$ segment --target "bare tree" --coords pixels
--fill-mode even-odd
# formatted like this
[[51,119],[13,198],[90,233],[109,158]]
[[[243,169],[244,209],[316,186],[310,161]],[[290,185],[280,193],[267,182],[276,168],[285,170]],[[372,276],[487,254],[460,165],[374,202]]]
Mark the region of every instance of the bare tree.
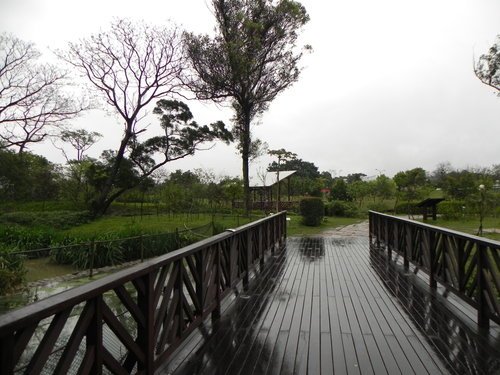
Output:
[[[119,148],[114,152],[109,166],[106,180],[100,189],[98,196],[93,204],[94,214],[99,215],[105,213],[112,201],[134,185],[128,184],[120,188],[115,185],[120,173],[120,168],[132,161],[139,173],[138,182],[144,180],[166,162],[193,153],[195,148],[191,143],[197,144],[202,141],[189,130],[179,130],[179,135],[192,137],[183,144],[173,144],[168,132],[172,129],[170,123],[162,124],[166,135],[150,138],[142,143],[138,137],[147,130],[140,126],[140,121],[145,115],[145,108],[157,99],[168,96],[179,95],[182,88],[182,76],[184,68],[180,33],[177,28],[152,27],[143,23],[133,24],[128,20],[118,20],[111,24],[110,30],[96,34],[77,43],[70,43],[68,52],[59,55],[84,75],[101,95],[105,102],[123,121],[123,132]],[[151,156],[155,152],[164,153],[164,159],[158,163]],[[187,109],[183,107],[181,116],[188,116],[177,120],[190,120]],[[206,136],[214,138],[217,132],[210,132],[208,128],[203,127]],[[189,153],[181,153],[184,146],[189,149]],[[177,110],[169,107],[173,111],[169,115]],[[221,130],[220,123],[217,128]],[[196,128],[196,123],[191,128]]]
[[68,74],[49,64],[41,64],[37,62],[40,56],[34,45],[23,41],[10,34],[2,33],[0,37],[0,139],[3,147],[18,147],[20,153],[24,151],[28,144],[40,142],[50,135],[52,131],[66,120],[73,118],[86,108],[81,102],[75,100],[64,92],[63,88],[68,84]]
[[309,17],[304,7],[298,2],[291,0],[274,1],[270,0],[249,1],[239,0],[212,0],[212,5],[216,19],[218,32],[215,38],[204,35],[186,34],[185,39],[188,59],[196,77],[188,83],[198,98],[217,102],[230,101],[235,113],[234,120],[241,149],[246,211],[250,211],[249,162],[251,154],[251,122],[265,111],[278,94],[297,81],[300,73],[299,62],[303,53],[296,51],[298,32],[303,25],[308,22]]
[[474,70],[477,77],[485,84],[493,88],[499,92],[498,94],[500,95],[500,35],[498,35],[494,44],[489,50],[487,54],[481,55],[477,63],[475,63]]

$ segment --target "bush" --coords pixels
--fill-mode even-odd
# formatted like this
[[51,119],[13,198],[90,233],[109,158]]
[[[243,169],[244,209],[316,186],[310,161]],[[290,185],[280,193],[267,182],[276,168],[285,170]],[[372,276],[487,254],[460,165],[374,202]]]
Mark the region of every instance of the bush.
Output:
[[470,209],[469,205],[467,205],[462,201],[445,201],[438,204],[437,209],[437,213],[441,215],[443,219],[449,220],[453,220],[458,219],[462,217],[466,214],[470,214]]
[[328,208],[328,216],[351,217],[356,217],[359,213],[355,204],[351,202],[335,200],[329,203]]
[[421,212],[421,208],[417,207],[418,202],[401,202],[395,206],[394,211],[395,214],[402,214],[413,215],[420,214]]
[[60,211],[38,212],[24,212],[20,211],[18,212],[14,212],[6,213],[0,216],[0,222],[6,225],[10,225],[14,224],[29,227],[41,227],[48,228],[65,229],[86,223],[90,220],[91,217],[88,211]]
[[17,251],[21,251],[45,248],[50,247],[55,231],[47,228],[41,228],[31,229],[13,225],[11,226],[0,227],[0,243],[5,246]]
[[13,290],[24,282],[24,277],[26,273],[26,270],[24,266],[23,258],[19,255],[13,254],[8,250],[4,249],[0,249],[0,295],[3,295]]
[[319,226],[324,216],[324,204],[321,198],[317,198],[311,197],[312,198],[307,198],[300,201],[300,212],[302,216],[303,220],[303,224],[309,226]]
[[371,203],[367,205],[367,209],[370,211],[372,211],[381,212],[381,213],[390,211],[393,208],[388,206],[388,204],[382,202],[379,202],[375,203]]
[[[70,264],[79,269],[87,269],[91,266],[94,268],[120,264],[124,259],[122,246],[119,241],[113,241],[113,237],[109,236],[102,236],[96,240],[95,247],[92,246],[91,243],[82,243],[77,239],[66,239],[64,244],[58,244],[62,247],[53,248],[51,251],[51,257],[57,264]],[[75,244],[70,244],[71,241]]]
[[225,231],[227,229],[225,225],[223,223],[217,222],[213,222],[212,235],[216,235],[221,233]]
[[51,251],[51,257],[57,264],[70,264],[79,269],[88,269],[91,265],[95,268],[115,265],[130,261],[162,255],[181,247],[197,241],[197,239],[187,233],[182,233],[178,234],[174,232],[158,234],[151,234],[142,236],[138,233],[129,232],[128,235],[134,238],[124,238],[118,233],[101,235],[95,238],[95,253],[91,243],[87,239],[71,238],[66,238],[54,248]]

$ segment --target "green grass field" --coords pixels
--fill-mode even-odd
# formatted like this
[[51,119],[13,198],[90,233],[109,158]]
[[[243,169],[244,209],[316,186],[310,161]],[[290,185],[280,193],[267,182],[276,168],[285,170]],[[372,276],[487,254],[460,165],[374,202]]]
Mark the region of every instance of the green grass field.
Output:
[[[465,218],[457,220],[446,220],[439,218],[435,221],[430,220],[427,222],[428,224],[447,228],[470,234],[476,235],[478,231],[479,225],[479,218]],[[500,218],[486,217],[483,222],[483,237],[495,240],[500,241],[500,233],[491,233],[487,232],[490,230],[495,229],[499,232],[500,230]]]
[[[85,224],[63,231],[63,234],[78,237],[90,237],[102,234],[113,233],[121,233],[125,234],[130,232],[155,233],[162,233],[175,231],[177,229],[180,231],[189,228],[196,228],[207,224],[212,221],[212,215],[206,214],[176,214],[172,215],[150,215],[141,217],[139,216],[106,216]],[[214,215],[214,221],[228,228],[235,227],[245,224],[251,220],[242,216],[234,216]]]

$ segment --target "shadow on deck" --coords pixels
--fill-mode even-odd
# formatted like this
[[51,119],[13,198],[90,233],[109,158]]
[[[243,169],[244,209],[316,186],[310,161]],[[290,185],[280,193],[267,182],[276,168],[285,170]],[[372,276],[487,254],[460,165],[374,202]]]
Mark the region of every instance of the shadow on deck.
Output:
[[476,325],[438,293],[430,291],[414,273],[405,273],[395,261],[389,265],[383,254],[370,250],[367,238],[289,238],[285,249],[256,273],[246,290],[238,290],[224,302],[222,317],[213,324],[207,323],[188,338],[159,373],[166,374],[333,374],[409,374],[467,373],[494,374],[500,372],[500,340],[495,326],[487,333],[478,330]]

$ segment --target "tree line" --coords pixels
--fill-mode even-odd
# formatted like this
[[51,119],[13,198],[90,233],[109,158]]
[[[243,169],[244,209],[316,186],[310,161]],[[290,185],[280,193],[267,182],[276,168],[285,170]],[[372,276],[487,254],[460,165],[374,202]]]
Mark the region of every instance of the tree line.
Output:
[[[73,196],[84,202],[95,216],[104,214],[113,202],[132,189],[143,189],[155,180],[155,176],[167,163],[195,154],[203,143],[212,141],[237,142],[242,159],[243,194],[247,213],[250,208],[249,164],[263,141],[252,137],[252,124],[267,110],[274,99],[299,79],[303,54],[311,50],[310,45],[299,45],[298,38],[301,30],[309,21],[309,16],[302,4],[293,0],[272,1],[212,0],[211,5],[216,24],[214,35],[198,35],[183,30],[172,24],[157,26],[120,19],[112,23],[108,29],[68,44],[67,49],[55,53],[67,68],[40,62],[40,53],[33,44],[6,33],[0,34],[0,146],[3,158],[14,164],[27,165],[45,173],[45,180],[59,175],[60,181],[71,181]],[[85,153],[100,137],[99,133],[69,127],[71,121],[86,111],[100,106],[116,115],[117,132],[122,136],[114,149],[104,151],[99,159],[85,158]],[[199,126],[185,101],[186,98],[229,104],[234,112],[231,129],[221,121]],[[31,144],[44,141],[50,138],[61,147],[60,141],[71,144],[76,150],[76,158],[69,157],[63,173],[42,158],[27,152]],[[500,37],[488,52],[475,63],[474,72],[483,83],[499,91]],[[25,188],[13,193],[11,186],[20,186],[19,176],[7,173],[1,177],[1,188],[9,190],[8,199],[16,199],[20,196],[37,198],[45,188],[47,198],[57,194],[56,190],[48,191],[49,184],[35,191],[35,183],[26,183]],[[294,188],[298,194],[327,186],[323,181],[316,179],[312,190],[310,179],[300,175]],[[158,130],[152,131],[145,122],[146,110],[152,106],[157,117]],[[85,95],[75,91],[75,80],[78,76],[85,81],[93,95]],[[365,188],[360,182],[358,187],[352,187],[350,196],[360,200]],[[16,150],[21,157],[14,162],[11,150]],[[411,183],[404,188],[407,193],[416,191]],[[331,176],[326,173],[319,177],[329,182]],[[336,179],[340,187],[342,179]]]
[[[303,52],[308,46],[302,48],[297,45],[298,32],[310,20],[305,8],[298,2],[291,0],[249,2],[241,0],[213,0],[211,3],[217,26],[214,36],[198,35],[184,31],[172,24],[157,26],[120,19],[112,23],[109,29],[69,44],[67,49],[56,53],[73,71],[63,71],[53,65],[38,63],[39,53],[33,44],[24,42],[12,35],[2,34],[0,40],[0,148],[16,149],[23,154],[29,145],[53,137],[65,140],[60,130],[62,125],[97,104],[85,99],[75,100],[74,92],[65,91],[73,73],[81,76],[97,95],[99,104],[115,114],[121,127],[121,139],[116,148],[105,152],[99,161],[92,164],[95,171],[94,195],[90,207],[95,216],[104,214],[112,202],[129,190],[147,182],[155,172],[168,163],[193,154],[202,143],[218,140],[230,142],[236,138],[241,155],[244,187],[248,211],[249,205],[249,177],[248,168],[252,146],[251,123],[267,109],[274,98],[297,80],[301,70],[299,63]],[[188,107],[181,99],[188,97],[231,105],[234,112],[232,131],[221,121],[202,126],[195,121]],[[143,121],[147,108],[156,103],[154,113],[160,117],[160,135],[154,135]],[[82,163],[77,158],[73,165]]]
[[[308,196],[322,197],[327,201],[349,202],[356,209],[372,208],[392,211],[400,205],[404,206],[436,195],[455,202],[461,206],[477,200],[480,186],[484,185],[492,207],[497,204],[500,196],[500,164],[487,168],[474,168],[458,169],[447,163],[440,163],[433,171],[427,171],[420,167],[398,172],[392,178],[381,173],[376,176],[368,176],[363,173],[353,173],[341,176],[328,171],[320,171],[316,165],[294,155],[289,159],[281,159],[279,165],[276,160],[267,166],[268,172],[296,170],[289,183],[282,187],[282,196],[290,194],[292,200],[297,201]],[[0,154],[0,201],[6,203],[37,202],[58,202],[82,210],[88,210],[101,189],[113,164],[113,154],[108,154],[97,160],[84,155],[80,160],[74,159],[63,166],[50,162],[42,156],[26,151],[20,154],[8,149],[1,149]],[[213,172],[199,169],[185,171],[177,170],[167,173],[161,170],[143,180],[131,162],[126,162],[116,178],[114,186],[127,188],[125,192],[117,198],[116,202],[146,204],[150,210],[156,208],[170,212],[210,212],[231,210],[236,201],[244,201],[244,184],[242,178],[231,176],[216,176]]]

